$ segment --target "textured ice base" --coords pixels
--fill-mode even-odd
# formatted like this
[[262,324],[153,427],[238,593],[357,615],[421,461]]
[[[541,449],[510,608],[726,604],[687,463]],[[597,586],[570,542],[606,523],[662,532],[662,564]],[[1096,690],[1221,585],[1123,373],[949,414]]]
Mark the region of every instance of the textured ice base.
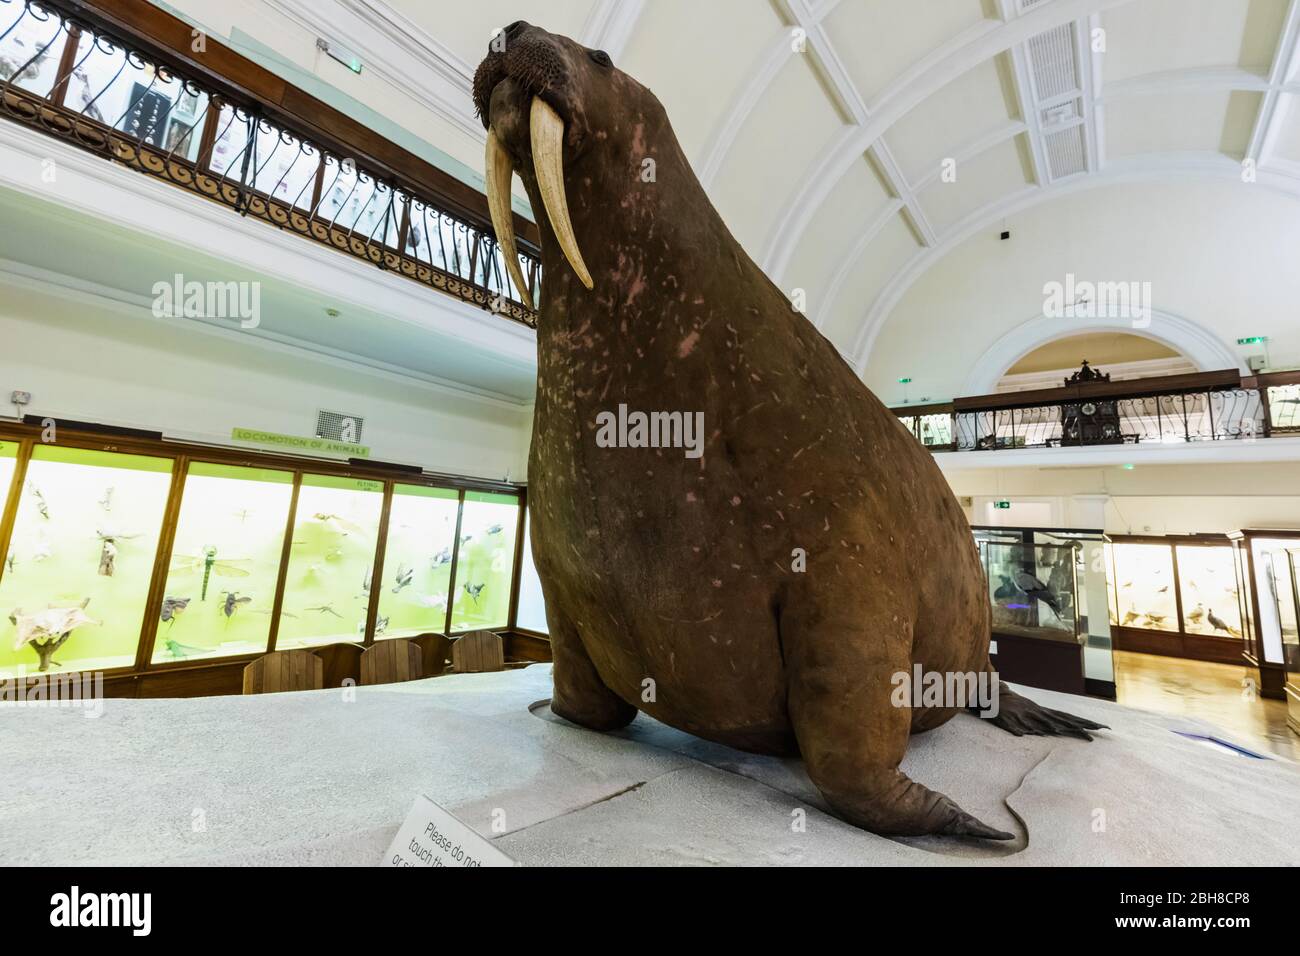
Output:
[[522,670],[357,689],[351,703],[338,691],[176,700],[108,700],[98,720],[73,710],[0,709],[0,757],[6,772],[0,792],[0,858],[7,864],[263,864],[376,865],[418,793],[422,792],[486,835],[503,812],[506,832],[494,836],[498,846],[523,864],[1278,864],[1300,863],[1291,835],[1300,827],[1300,766],[1281,759],[1257,760],[1221,752],[1175,734],[1172,728],[1213,732],[1207,725],[1149,714],[1102,702],[1028,689],[1034,699],[1111,725],[1092,744],[1067,739],[1017,738],[967,715],[913,741],[903,768],[915,779],[948,794],[987,823],[1019,834],[1012,845],[937,838],[885,839],[852,827],[829,815],[798,761],[751,756],[693,738],[641,716],[621,733],[602,735],[574,727],[531,704],[550,695],[549,665]]

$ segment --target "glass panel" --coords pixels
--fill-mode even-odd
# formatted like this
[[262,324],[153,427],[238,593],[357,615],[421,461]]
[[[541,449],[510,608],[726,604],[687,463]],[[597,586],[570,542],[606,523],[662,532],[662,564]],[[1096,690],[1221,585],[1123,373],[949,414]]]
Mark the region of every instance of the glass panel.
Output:
[[67,39],[67,32],[57,16],[37,8],[25,9],[22,3],[5,4],[6,9],[0,10],[0,34],[8,33],[0,42],[0,84],[13,78],[14,85],[47,98],[57,80],[58,67]]
[[227,179],[241,183],[244,170],[245,156],[248,150],[249,136],[249,121],[241,114],[236,112],[233,107],[226,105],[221,108],[217,123],[214,144],[208,165],[212,172]]
[[1271,565],[1278,605],[1278,613],[1283,649],[1283,663],[1296,657],[1296,649],[1300,644],[1300,635],[1297,624],[1297,611],[1291,576],[1291,562],[1286,552],[1276,551],[1271,554],[1272,560]]
[[1112,627],[1119,625],[1119,619],[1117,599],[1117,583],[1114,579],[1114,563],[1113,544],[1107,543],[1104,547],[1104,558],[1106,570],[1110,577],[1110,584],[1108,588],[1109,622]]
[[1176,549],[1178,562],[1179,584],[1184,617],[1183,626],[1184,633],[1240,638],[1242,634],[1236,577],[1232,551],[1230,546],[1214,547],[1179,545]]
[[1300,431],[1300,384],[1288,384],[1279,386],[1270,386],[1267,391],[1272,429],[1276,431]]
[[126,54],[122,48],[87,31],[80,38],[65,98],[65,105],[70,109],[152,145],[192,160],[197,155],[201,133],[200,121],[208,105],[207,94],[185,87],[178,79],[161,77],[152,66]]
[[275,649],[282,650],[340,642],[357,642],[363,640],[383,498],[383,483],[374,481],[305,474],[300,489],[282,613]]
[[305,152],[299,139],[259,123],[253,160],[256,164],[254,188],[286,204],[309,210],[313,197],[316,171],[319,164],[319,155],[316,151]]
[[293,473],[194,462],[186,479],[152,659],[156,663],[266,652],[272,611],[292,493]]
[[40,445],[33,451],[20,501],[5,574],[0,584],[0,606],[6,613],[0,624],[0,666],[20,665],[30,670],[57,667],[62,671],[124,667],[134,665],[171,478],[172,460]]
[[[1258,599],[1257,607],[1259,631],[1255,638],[1260,661],[1276,664],[1283,664],[1283,598],[1274,575],[1274,563],[1285,562],[1285,549],[1300,546],[1300,538],[1275,538],[1253,537],[1249,539],[1256,577],[1255,588]],[[1289,605],[1290,596],[1285,597]]]
[[530,531],[530,518],[526,512],[520,579],[520,584],[516,623],[518,627],[549,634],[542,590],[532,554]]
[[1250,587],[1248,542],[1241,540],[1233,543],[1236,566],[1236,578],[1238,590],[1239,607],[1248,649],[1252,656],[1258,656],[1258,649],[1255,644],[1255,630],[1252,593]]
[[[1292,684],[1300,688],[1300,641],[1292,640],[1284,644],[1284,651],[1286,667]],[[1287,551],[1291,576],[1294,589],[1293,598],[1300,600],[1300,548]],[[1294,711],[1295,699],[1290,698],[1291,705]]]
[[452,626],[453,631],[507,626],[518,513],[518,500],[515,496],[467,491],[465,495],[455,584]]
[[1176,633],[1178,629],[1172,548],[1167,544],[1113,543],[1113,551],[1120,626]]
[[459,494],[456,490],[399,484],[394,487],[385,554],[385,575],[378,613],[376,637],[404,637],[445,631]]
[[19,449],[19,443],[8,441],[0,441],[0,509],[4,508],[7,501],[11,483],[16,467],[16,460]]
[[1077,580],[1075,570],[1075,548],[1068,546],[1015,544],[987,541],[984,546],[987,567],[986,572],[992,607],[993,630],[1005,633],[1072,641],[1077,641]]

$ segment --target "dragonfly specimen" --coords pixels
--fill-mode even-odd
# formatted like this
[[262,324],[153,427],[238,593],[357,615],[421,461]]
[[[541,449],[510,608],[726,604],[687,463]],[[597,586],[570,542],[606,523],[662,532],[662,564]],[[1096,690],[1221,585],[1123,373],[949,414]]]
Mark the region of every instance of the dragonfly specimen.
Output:
[[249,577],[251,572],[242,566],[250,563],[251,559],[228,559],[218,560],[218,549],[214,546],[205,546],[199,555],[173,555],[171,571],[183,573],[197,573],[201,571],[203,575],[200,600],[205,601],[212,575],[224,577]]

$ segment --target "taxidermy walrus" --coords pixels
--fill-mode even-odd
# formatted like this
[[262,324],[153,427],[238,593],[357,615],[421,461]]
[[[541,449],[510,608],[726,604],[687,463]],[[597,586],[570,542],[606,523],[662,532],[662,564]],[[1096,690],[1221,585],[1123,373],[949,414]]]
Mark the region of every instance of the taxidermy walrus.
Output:
[[[930,454],[867,389],[841,357],[746,255],[699,186],[656,96],[613,66],[606,54],[518,21],[499,34],[473,80],[476,106],[487,129],[487,190],[497,234],[516,285],[526,299],[509,214],[510,174],[520,173],[539,223],[544,277],[538,330],[539,370],[529,470],[533,552],[542,585],[554,657],[553,712],[588,729],[611,730],[630,723],[638,709],[681,730],[740,749],[767,754],[801,754],[812,780],[838,814],[882,835],[945,833],[1009,839],[898,770],[911,733],[939,727],[957,712],[955,707],[894,706],[895,674],[923,671],[993,673],[988,657],[991,614],[982,571],[966,520]],[[702,457],[691,457],[680,447],[607,447],[600,430],[621,405],[629,412],[703,413]],[[1038,706],[1002,686],[996,723],[1013,733],[1087,736],[1100,725]]]

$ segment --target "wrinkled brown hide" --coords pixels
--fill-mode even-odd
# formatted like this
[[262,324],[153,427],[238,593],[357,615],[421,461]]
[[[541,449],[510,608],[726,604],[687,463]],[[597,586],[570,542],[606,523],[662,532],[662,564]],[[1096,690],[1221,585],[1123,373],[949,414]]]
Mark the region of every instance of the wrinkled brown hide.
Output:
[[[651,92],[580,45],[523,23],[507,28],[504,51],[490,52],[474,79],[476,104],[513,159],[539,221],[543,252],[538,385],[529,470],[533,552],[543,588],[554,654],[554,712],[592,729],[620,728],[640,710],[683,731],[752,752],[803,755],[812,780],[845,818],[880,833],[955,832],[1004,837],[898,771],[911,732],[944,724],[956,711],[893,707],[891,677],[918,662],[929,672],[989,670],[990,611],[981,568],[966,520],[930,454],[867,389],[831,345],[750,260],[716,212],[690,168],[661,104]],[[574,229],[595,288],[584,288],[556,244],[533,173],[528,110],[534,94],[553,106],[565,123],[565,183]],[[596,444],[597,416],[623,404],[631,411],[704,412],[704,455],[693,461],[679,448],[601,448]],[[792,571],[797,548],[806,554],[806,572]]]

